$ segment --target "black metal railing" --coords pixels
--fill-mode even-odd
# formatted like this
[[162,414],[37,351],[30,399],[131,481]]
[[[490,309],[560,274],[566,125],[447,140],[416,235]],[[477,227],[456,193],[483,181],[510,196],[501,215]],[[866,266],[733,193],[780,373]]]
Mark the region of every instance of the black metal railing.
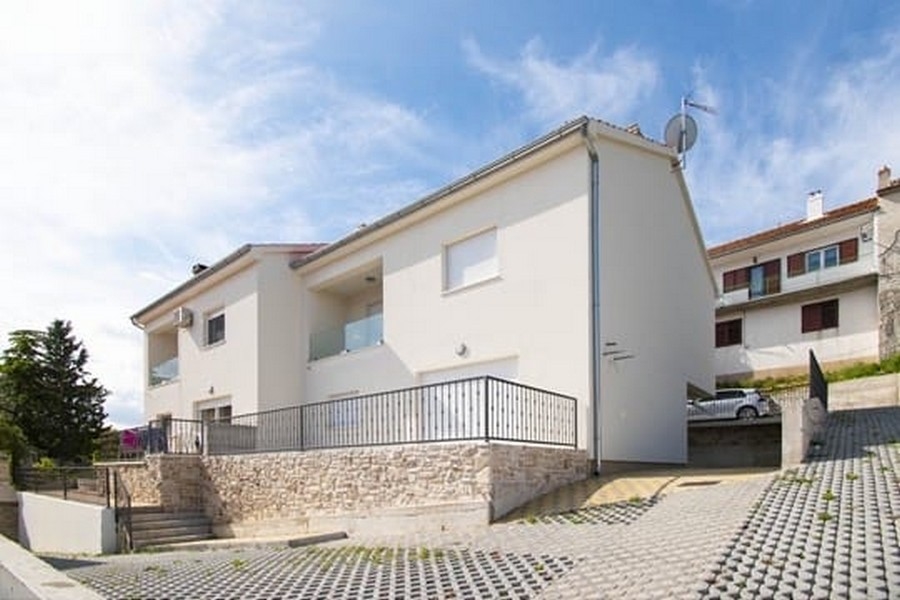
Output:
[[827,412],[828,406],[828,384],[820,365],[813,351],[809,349],[809,370],[810,392],[810,397],[818,397]]
[[64,466],[60,467],[45,467],[17,468],[16,479],[19,490],[59,496],[65,499],[71,499],[111,506],[109,483],[109,471],[107,467],[84,466]]
[[204,430],[201,421],[189,419],[166,418],[151,421],[148,425],[136,427],[126,428],[120,432],[119,457],[124,459],[135,458],[141,458],[145,453],[184,454],[198,454],[202,452],[204,440]]
[[[233,416],[225,420],[207,422],[171,419],[151,424],[143,446],[147,452],[205,452],[209,454],[225,454],[287,450],[300,450],[468,440],[496,440],[577,447],[577,401],[573,397],[489,376],[479,377],[401,389],[256,413]],[[181,434],[181,443],[173,443],[168,436]]]

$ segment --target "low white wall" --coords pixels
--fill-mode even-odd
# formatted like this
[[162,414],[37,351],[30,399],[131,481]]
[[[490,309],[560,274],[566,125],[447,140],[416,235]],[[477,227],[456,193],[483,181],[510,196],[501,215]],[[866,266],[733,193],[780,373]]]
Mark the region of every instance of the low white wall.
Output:
[[27,549],[36,552],[101,554],[116,552],[116,537],[114,509],[55,498],[21,491],[18,495],[19,507],[19,542]]
[[51,566],[0,534],[0,597],[21,600],[102,600],[102,596],[87,588],[51,567]]

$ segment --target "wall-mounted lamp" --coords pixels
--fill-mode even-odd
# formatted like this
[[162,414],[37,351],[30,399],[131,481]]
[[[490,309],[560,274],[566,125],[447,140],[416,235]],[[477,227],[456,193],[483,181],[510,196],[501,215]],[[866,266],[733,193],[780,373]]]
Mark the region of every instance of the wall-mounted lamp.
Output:
[[465,343],[461,343],[455,348],[455,353],[460,357],[464,357],[468,354],[469,350]]

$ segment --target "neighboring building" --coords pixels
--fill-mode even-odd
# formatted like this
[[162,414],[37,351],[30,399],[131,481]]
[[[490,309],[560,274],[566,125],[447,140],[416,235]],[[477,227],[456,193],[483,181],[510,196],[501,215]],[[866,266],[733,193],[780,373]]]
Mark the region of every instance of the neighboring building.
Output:
[[876,196],[825,212],[821,191],[807,197],[807,218],[710,248],[708,254],[719,290],[719,300],[716,310],[716,374],[719,381],[793,374],[806,370],[811,349],[825,368],[878,360],[899,351],[895,333],[900,301],[898,282],[900,248],[897,238],[900,227],[900,180],[892,180],[890,170],[885,166],[879,173]]
[[[578,445],[606,461],[686,462],[685,397],[712,389],[714,285],[684,179],[672,150],[639,134],[583,116],[414,203],[313,253],[313,246],[247,246],[137,313],[132,320],[146,330],[148,383],[145,412],[148,418],[164,413],[185,418],[211,416],[210,410],[240,413],[353,397],[370,393],[490,374],[577,398]],[[178,378],[154,379],[161,362],[178,356]],[[195,316],[191,324],[172,322],[182,308]],[[220,315],[226,320],[225,339],[218,342]]]

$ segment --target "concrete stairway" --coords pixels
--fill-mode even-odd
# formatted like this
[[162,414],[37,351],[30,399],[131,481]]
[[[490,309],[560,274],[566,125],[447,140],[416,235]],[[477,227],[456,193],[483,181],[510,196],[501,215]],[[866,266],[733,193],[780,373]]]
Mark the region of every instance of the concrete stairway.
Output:
[[158,507],[133,507],[131,516],[133,544],[135,550],[152,546],[160,546],[184,542],[212,539],[211,522],[203,513],[178,513],[166,512]]

